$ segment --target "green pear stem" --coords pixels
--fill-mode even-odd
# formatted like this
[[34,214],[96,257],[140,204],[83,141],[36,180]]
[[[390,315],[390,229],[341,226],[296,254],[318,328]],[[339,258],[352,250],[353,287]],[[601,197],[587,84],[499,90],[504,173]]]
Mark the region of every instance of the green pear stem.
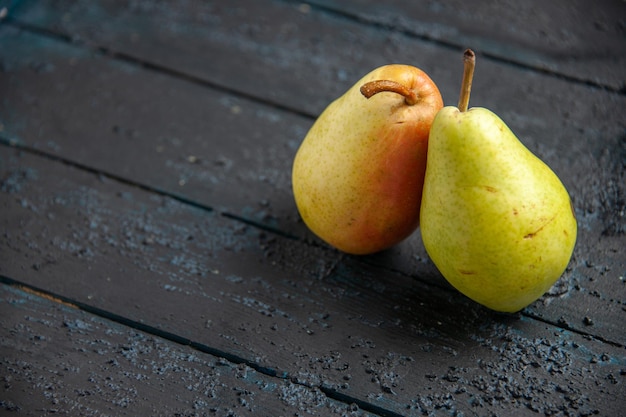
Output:
[[389,80],[375,80],[365,84],[360,87],[360,92],[368,99],[376,94],[383,92],[391,92],[399,94],[403,96],[407,105],[414,105],[420,100],[416,92],[397,82]]
[[465,112],[468,108],[471,89],[475,65],[475,53],[471,49],[467,49],[464,53],[463,59],[464,63],[464,69],[462,82],[460,95],[459,99],[458,108],[460,112]]

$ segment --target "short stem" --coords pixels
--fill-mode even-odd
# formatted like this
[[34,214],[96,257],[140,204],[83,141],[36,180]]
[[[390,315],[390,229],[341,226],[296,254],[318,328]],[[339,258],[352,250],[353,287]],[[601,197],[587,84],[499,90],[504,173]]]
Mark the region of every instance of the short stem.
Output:
[[475,65],[475,54],[471,49],[467,49],[464,53],[464,69],[461,89],[458,106],[459,111],[463,112],[467,111],[468,107],[474,71]]
[[407,105],[415,105],[419,100],[418,95],[412,90],[397,82],[389,80],[375,80],[367,83],[361,86],[360,91],[367,99],[381,92],[393,92],[403,96]]

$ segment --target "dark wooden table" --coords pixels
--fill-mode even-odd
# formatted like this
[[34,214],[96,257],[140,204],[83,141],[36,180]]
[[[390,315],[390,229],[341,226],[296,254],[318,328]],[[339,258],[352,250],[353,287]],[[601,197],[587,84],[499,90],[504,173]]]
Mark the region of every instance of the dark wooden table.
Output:
[[[0,415],[137,416],[333,416],[476,415],[619,416],[626,405],[626,125],[626,7],[623,1],[450,1],[227,1],[0,0]],[[292,196],[290,173],[293,156],[310,125],[327,104],[376,66],[394,62],[414,64],[428,72],[440,87],[446,104],[456,104],[463,48],[472,47],[478,55],[471,105],[490,108],[501,116],[526,145],[557,172],[572,195],[579,224],[579,238],[569,268],[547,295],[516,315],[495,314],[452,290],[428,259],[418,233],[386,252],[364,257],[344,256],[313,237],[299,218]]]

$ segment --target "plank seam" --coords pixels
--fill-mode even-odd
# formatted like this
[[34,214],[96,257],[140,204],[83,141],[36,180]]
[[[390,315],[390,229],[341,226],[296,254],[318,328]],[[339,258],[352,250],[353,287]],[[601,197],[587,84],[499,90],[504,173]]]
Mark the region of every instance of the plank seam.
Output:
[[[170,198],[183,204],[209,212],[214,211],[224,217],[277,235],[289,239],[299,241],[309,246],[317,247],[328,250],[333,250],[315,242],[300,238],[284,231],[241,216],[224,211],[217,211],[212,207],[182,196],[125,178],[116,174],[108,173],[75,161],[37,149],[7,138],[0,134],[0,145],[11,147],[57,162],[118,182],[125,185],[138,188],[147,192],[154,193],[164,197]],[[604,343],[621,348],[626,347],[626,345],[597,335],[556,322],[551,321],[523,310],[520,314],[526,317],[552,326],[558,329],[567,330],[585,337],[589,337]],[[431,286],[446,291],[455,291],[455,290],[441,286],[419,279],[414,276],[400,270],[389,268],[382,268],[390,272],[414,279],[425,285]],[[325,276],[330,275],[343,259],[343,255],[335,264],[331,266]],[[364,264],[379,267],[381,266],[363,259]]]
[[[389,23],[371,18],[352,13],[330,6],[319,4],[312,2],[311,8],[334,16],[339,17],[361,24],[385,30],[402,35],[407,37],[436,45],[450,50],[459,51],[465,50],[468,46],[458,43],[439,39],[404,28],[398,28]],[[492,61],[508,65],[517,68],[528,70],[556,78],[562,80],[622,95],[626,95],[626,85],[621,88],[617,88],[592,80],[565,74],[536,65],[529,64],[512,59],[503,57],[497,54],[481,51],[477,51],[481,56]],[[290,0],[279,0],[289,4],[295,4]]]
[[530,319],[538,321],[552,326],[556,328],[562,329],[574,333],[578,334],[586,338],[590,338],[598,341],[618,348],[622,348],[626,347],[625,344],[613,341],[601,336],[597,335],[574,328],[568,325],[557,322],[552,321],[544,318],[539,315],[524,311],[520,314]]
[[[85,42],[78,38],[46,28],[20,21],[8,15],[3,22],[23,30],[43,36],[49,37],[72,45],[89,49],[112,59],[136,66],[151,71],[162,74],[197,85],[237,96],[279,110],[294,114],[309,119],[314,120],[320,115],[299,109],[244,91],[225,86],[207,79],[162,65],[121,52],[109,47]],[[313,8],[331,15],[342,17],[361,24],[367,25],[403,35],[410,38],[430,43],[452,50],[459,51],[463,50],[466,46],[419,34],[407,29],[399,29],[390,24],[370,19],[366,19],[361,16],[323,5],[313,4]],[[514,67],[532,71],[562,80],[621,95],[626,95],[626,86],[620,89],[594,81],[567,75],[539,66],[535,66],[514,60],[505,58],[495,54],[483,51],[478,53],[484,58]],[[281,0],[291,4],[290,0]]]
[[31,154],[81,170],[100,177],[104,177],[113,181],[148,192],[172,199],[186,205],[209,212],[215,212],[222,216],[283,237],[293,240],[299,240],[299,238],[280,229],[234,214],[224,211],[218,211],[214,207],[204,204],[183,196],[145,184],[131,180],[119,175],[92,167],[27,145],[6,137],[0,134],[0,144],[8,147],[12,147]]
[[10,17],[7,17],[4,22],[9,24],[21,30],[27,31],[31,33],[50,38],[78,47],[90,50],[110,59],[119,61],[154,72],[165,75],[203,87],[230,94],[279,110],[294,114],[309,119],[316,119],[318,115],[302,110],[243,91],[228,87],[194,75],[130,55],[102,45],[92,44],[66,34],[20,21]]
[[362,410],[384,417],[402,417],[402,415],[343,393],[323,385],[317,386],[303,383],[292,377],[286,372],[280,372],[273,368],[264,366],[238,355],[227,352],[162,329],[153,326],[61,295],[27,284],[4,275],[0,274],[0,283],[27,293],[62,305],[66,307],[73,308],[98,317],[151,335],[183,346],[187,346],[202,353],[208,354],[225,360],[236,365],[244,365],[266,376],[286,380],[293,384],[313,389],[317,389],[329,398],[347,405],[355,404]]

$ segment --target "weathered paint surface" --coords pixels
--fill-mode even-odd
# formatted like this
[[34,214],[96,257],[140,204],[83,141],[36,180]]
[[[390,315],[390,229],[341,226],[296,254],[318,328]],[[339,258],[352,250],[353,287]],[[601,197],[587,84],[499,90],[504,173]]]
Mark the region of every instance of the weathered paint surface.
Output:
[[[318,1],[310,6],[286,2],[152,2],[78,1],[9,1],[9,14],[0,24],[0,271],[2,277],[0,407],[27,415],[80,412],[84,415],[138,415],[159,409],[171,414],[263,414],[269,407],[280,415],[455,415],[617,414],[624,408],[626,275],[624,215],[626,203],[623,69],[619,60],[597,60],[615,47],[611,40],[595,56],[512,37],[506,38],[507,50],[490,43],[489,25],[463,27],[460,15],[430,10],[416,18],[417,2],[387,6]],[[471,105],[487,107],[499,114],[525,144],[551,166],[570,190],[580,227],[579,240],[568,270],[546,296],[516,316],[488,312],[450,288],[428,260],[418,233],[390,251],[367,257],[344,256],[314,239],[299,219],[290,190],[291,158],[318,112],[374,67],[392,62],[410,63],[426,70],[440,87],[446,104],[455,104],[460,77],[462,44],[455,51],[453,29],[477,41],[479,57]],[[589,37],[577,44],[579,52],[613,33],[613,3],[606,1],[605,14],[594,9],[593,30],[578,21],[575,8],[558,19],[563,36],[572,41],[584,29]],[[545,31],[547,40],[556,40],[555,26],[542,20],[546,9],[521,9],[517,18],[535,29],[519,36]],[[428,15],[443,30],[424,37],[411,22]],[[507,13],[475,5],[470,19],[495,19]],[[214,375],[216,398],[208,388],[207,375]]]

